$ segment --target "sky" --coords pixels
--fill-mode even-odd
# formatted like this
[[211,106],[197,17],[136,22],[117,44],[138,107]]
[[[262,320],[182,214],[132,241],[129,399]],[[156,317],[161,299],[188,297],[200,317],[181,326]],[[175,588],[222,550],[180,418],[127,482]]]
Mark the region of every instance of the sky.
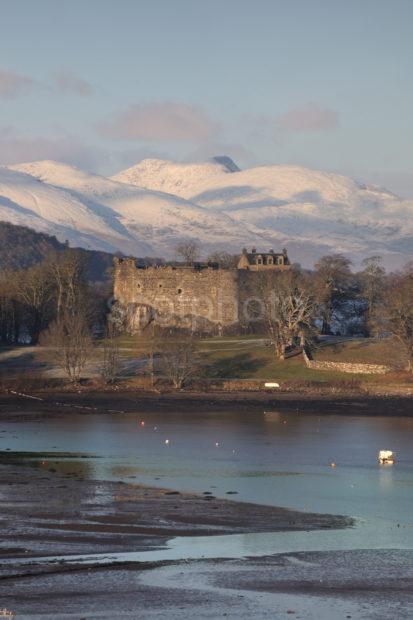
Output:
[[295,164],[349,175],[363,182],[381,185],[404,197],[413,198],[412,150],[413,138],[413,0],[173,0],[0,0],[0,165],[47,158],[63,161],[103,174],[112,174],[148,157],[188,161],[207,159],[214,155],[230,155],[240,167],[274,164]]

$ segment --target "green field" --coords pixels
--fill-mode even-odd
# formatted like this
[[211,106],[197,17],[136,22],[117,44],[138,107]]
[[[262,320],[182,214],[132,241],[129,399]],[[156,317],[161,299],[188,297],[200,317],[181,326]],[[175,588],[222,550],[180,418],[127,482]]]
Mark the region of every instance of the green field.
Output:
[[365,363],[391,365],[396,367],[403,366],[402,355],[394,339],[389,337],[382,339],[363,339],[361,338],[348,340],[336,339],[336,342],[329,342],[319,347],[314,353],[314,359],[322,361],[331,361],[357,363]]
[[[227,336],[203,339],[199,341],[199,350],[202,362],[202,376],[209,379],[245,379],[280,382],[314,381],[323,383],[340,380],[348,381],[355,378],[373,380],[378,378],[371,375],[355,375],[341,372],[312,370],[307,368],[301,354],[283,361],[276,360],[272,349],[267,338],[254,336]],[[395,359],[394,344],[390,339],[379,341],[365,339],[349,340],[338,340],[334,342],[323,343],[314,353],[315,359],[342,362],[356,362],[378,364],[388,364],[390,351]],[[122,335],[117,340],[122,356],[129,357],[139,356],[149,345],[143,338]]]
[[297,381],[312,381],[327,382],[339,379],[350,379],[347,373],[325,371],[321,372],[307,368],[301,354],[283,361],[275,359],[273,349],[266,339],[258,340],[254,338],[235,338],[208,339],[200,342],[200,350],[205,359],[206,367],[206,377],[211,378],[242,379],[258,379],[264,381],[284,382]]

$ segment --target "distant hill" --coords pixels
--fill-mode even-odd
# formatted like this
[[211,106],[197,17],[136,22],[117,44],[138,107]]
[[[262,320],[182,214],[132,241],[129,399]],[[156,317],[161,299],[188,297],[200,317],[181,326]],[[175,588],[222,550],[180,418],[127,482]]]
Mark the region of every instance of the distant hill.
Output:
[[[42,261],[50,251],[64,251],[68,246],[58,241],[56,237],[36,231],[24,226],[14,225],[0,220],[0,270],[17,270],[27,268]],[[108,271],[113,265],[113,254],[100,251],[80,249],[78,250],[87,257],[90,281],[105,281],[108,277]]]
[[[238,251],[247,242],[260,247],[261,237],[246,229],[240,224],[235,225],[229,216],[210,211],[172,194],[138,187],[84,171],[72,166],[52,161],[40,161],[6,167],[0,165],[0,220],[32,228],[38,231],[53,235],[63,243],[67,238],[72,246],[109,252],[120,252],[138,256],[158,256],[173,257],[175,245],[187,239],[202,241],[206,254],[216,249],[227,250],[229,241]],[[210,164],[214,170],[221,170],[222,164]]]
[[53,161],[41,161],[0,166],[0,220],[52,235],[62,242],[67,239],[71,246],[111,253],[120,252],[136,256],[162,256],[172,260],[177,243],[190,240],[198,243],[204,256],[217,251],[239,253],[243,247],[255,247],[263,250],[288,248],[291,259],[310,268],[323,254],[342,252],[357,265],[367,256],[381,254],[387,268],[398,268],[411,258],[413,250],[413,201],[405,200],[384,189],[363,184],[342,175],[290,165],[268,165],[240,170],[229,157],[222,155],[205,162],[182,163],[153,159],[144,160],[110,178],[88,172],[69,165]]

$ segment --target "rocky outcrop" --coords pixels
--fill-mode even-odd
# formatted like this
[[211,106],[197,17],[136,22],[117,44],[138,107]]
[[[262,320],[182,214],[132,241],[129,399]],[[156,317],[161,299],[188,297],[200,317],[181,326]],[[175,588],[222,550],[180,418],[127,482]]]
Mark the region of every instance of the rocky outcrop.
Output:
[[146,304],[136,302],[132,303],[124,304],[117,302],[112,306],[111,313],[111,319],[118,332],[125,332],[132,335],[141,333],[155,318],[154,308]]

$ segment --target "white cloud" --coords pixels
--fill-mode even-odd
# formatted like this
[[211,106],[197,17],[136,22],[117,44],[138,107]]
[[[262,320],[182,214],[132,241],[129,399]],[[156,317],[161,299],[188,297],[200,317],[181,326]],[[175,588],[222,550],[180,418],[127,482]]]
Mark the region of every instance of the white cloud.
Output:
[[315,132],[329,130],[337,128],[339,124],[338,112],[334,110],[320,107],[317,103],[309,103],[308,104],[288,110],[287,112],[278,118],[278,125],[280,129],[291,132]]
[[98,126],[98,131],[104,136],[116,139],[155,142],[194,142],[205,141],[216,135],[219,127],[202,109],[181,103],[167,102],[154,102],[150,103],[130,105],[127,109],[116,114],[110,119]]
[[80,168],[106,175],[111,175],[146,158],[162,158],[167,159],[172,156],[168,153],[145,147],[134,149],[127,149],[115,150],[84,143],[81,139],[75,136],[66,135],[44,138],[46,137],[24,135],[20,133],[13,127],[0,128],[0,165],[7,165],[42,160],[54,160],[76,166]]
[[7,99],[13,99],[27,93],[36,83],[34,80],[28,77],[0,69],[0,98]]
[[0,165],[5,165],[40,160],[48,159],[60,161],[88,169],[93,170],[106,162],[108,156],[105,151],[92,147],[86,145],[75,137],[67,136],[49,138],[23,135],[19,133],[12,127],[0,129]]
[[93,87],[89,82],[67,69],[63,69],[53,74],[53,80],[58,91],[62,93],[70,93],[85,97],[93,94]]

